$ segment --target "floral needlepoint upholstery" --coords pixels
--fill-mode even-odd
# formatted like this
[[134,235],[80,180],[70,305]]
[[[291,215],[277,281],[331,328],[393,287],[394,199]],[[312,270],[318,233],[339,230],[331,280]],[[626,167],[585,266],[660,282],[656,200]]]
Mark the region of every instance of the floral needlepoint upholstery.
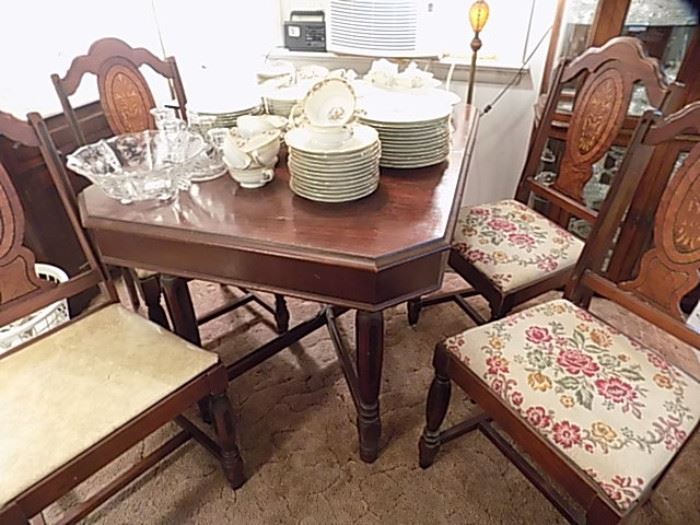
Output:
[[460,212],[453,242],[453,248],[459,251],[465,259],[491,280],[502,292],[508,292],[521,286],[536,282],[556,271],[573,268],[584,246],[581,240],[518,201],[505,200],[495,203],[463,208]]
[[445,346],[534,431],[543,437],[596,485],[624,513],[658,477],[690,434],[700,418],[700,382],[670,364],[665,358],[566,300],[557,300],[530,308],[498,321],[472,329],[446,340]]

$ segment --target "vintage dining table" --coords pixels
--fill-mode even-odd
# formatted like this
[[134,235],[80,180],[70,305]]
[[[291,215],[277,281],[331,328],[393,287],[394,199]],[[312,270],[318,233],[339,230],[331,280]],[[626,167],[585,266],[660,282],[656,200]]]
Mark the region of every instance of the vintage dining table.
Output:
[[[318,315],[299,324],[227,367],[232,380],[316,329],[327,326],[356,407],[361,460],[372,462],[377,458],[381,431],[379,400],[384,344],[383,311],[410,299],[440,290],[476,135],[478,113],[472,105],[458,105],[453,116],[456,128],[449,160],[439,165],[421,169],[399,170],[382,169],[379,188],[374,194],[359,201],[339,204],[316,203],[294,195],[288,186],[289,176],[284,160],[277,166],[274,180],[261,189],[243,190],[228,176],[194,186],[171,203],[142,202],[124,205],[108,197],[95,185],[86,188],[79,196],[80,214],[106,264],[154,270],[168,276],[163,278],[163,291],[182,306],[170,314],[174,332],[199,344],[196,316],[185,287],[187,279],[201,279],[310,300],[323,304]],[[348,310],[356,310],[355,363],[341,337],[334,319]]]

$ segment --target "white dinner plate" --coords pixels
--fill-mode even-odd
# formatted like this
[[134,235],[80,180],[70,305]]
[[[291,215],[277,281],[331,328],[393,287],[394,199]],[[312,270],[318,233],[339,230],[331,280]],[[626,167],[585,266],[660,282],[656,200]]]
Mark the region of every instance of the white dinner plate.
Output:
[[313,191],[332,196],[335,195],[345,195],[360,192],[369,186],[376,183],[378,179],[378,175],[374,175],[373,177],[364,179],[364,180],[350,184],[339,185],[335,185],[331,182],[315,181],[308,181],[296,178],[293,178],[294,185],[299,188],[310,191]]
[[309,191],[296,187],[292,181],[290,181],[290,189],[296,194],[307,199],[320,202],[333,203],[337,203],[348,202],[360,199],[374,193],[378,187],[379,183],[377,182],[370,185],[364,190],[343,195],[329,195],[319,192]]
[[378,163],[380,156],[378,155],[374,157],[361,162],[354,163],[350,163],[346,165],[340,164],[329,164],[314,162],[310,162],[293,158],[289,158],[289,163],[294,165],[297,168],[314,172],[331,175],[340,174],[351,174],[368,168]]
[[418,123],[425,123],[449,118],[451,114],[452,110],[450,105],[445,103],[408,105],[373,104],[371,103],[364,106],[364,113],[360,118],[366,121],[370,121],[379,125],[414,125]]
[[400,169],[412,169],[426,167],[436,165],[441,163],[445,161],[449,158],[448,154],[447,156],[439,158],[431,159],[427,159],[419,160],[408,162],[382,160],[380,163],[381,167]]
[[379,163],[379,158],[376,162],[360,167],[348,169],[344,171],[329,171],[325,168],[321,167],[310,167],[290,161],[289,166],[293,175],[297,175],[306,178],[310,178],[318,177],[333,180],[340,180],[361,179],[374,170]]
[[370,163],[360,166],[354,166],[343,169],[332,169],[322,166],[311,166],[291,160],[289,162],[289,166],[293,174],[298,174],[304,177],[312,178],[316,176],[331,179],[354,179],[361,178],[372,171],[379,163],[379,157]]
[[432,161],[444,158],[449,154],[449,150],[443,150],[433,154],[413,155],[391,155],[383,156],[380,160],[380,164],[383,165],[388,162],[412,164]]
[[433,139],[428,139],[417,141],[391,141],[387,140],[382,143],[382,151],[385,151],[394,149],[406,149],[429,150],[438,147],[443,147],[449,145],[450,142],[449,137],[441,137]]
[[315,157],[299,154],[298,150],[293,150],[290,155],[290,159],[300,164],[308,165],[310,167],[321,167],[333,170],[347,170],[351,168],[365,165],[379,158],[382,151],[378,148],[361,155],[351,156],[337,158],[333,157]]

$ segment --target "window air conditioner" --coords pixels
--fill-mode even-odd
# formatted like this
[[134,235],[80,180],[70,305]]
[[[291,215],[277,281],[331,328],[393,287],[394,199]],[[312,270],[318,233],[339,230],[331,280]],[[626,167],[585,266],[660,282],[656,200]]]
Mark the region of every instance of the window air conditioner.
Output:
[[439,18],[441,14],[438,5],[446,2],[422,0],[329,0],[327,15],[327,49],[333,52],[360,55],[387,57],[421,57],[438,56],[440,49],[440,27]]

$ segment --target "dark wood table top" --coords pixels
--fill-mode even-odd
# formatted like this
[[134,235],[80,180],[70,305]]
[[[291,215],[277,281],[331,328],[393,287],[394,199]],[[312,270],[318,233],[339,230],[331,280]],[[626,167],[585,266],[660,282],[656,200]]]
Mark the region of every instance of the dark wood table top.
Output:
[[[374,194],[358,201],[340,204],[317,203],[297,196],[288,188],[289,174],[283,161],[278,166],[274,180],[262,189],[243,190],[228,176],[193,186],[190,192],[182,192],[176,201],[168,204],[148,202],[125,205],[107,197],[96,185],[85,189],[78,200],[83,224],[92,231],[106,262],[148,268],[181,276],[207,278],[289,293],[299,290],[303,297],[328,298],[336,295],[329,283],[317,284],[313,281],[328,281],[332,275],[324,273],[327,268],[375,274],[420,260],[427,266],[426,258],[445,254],[449,248],[476,132],[477,113],[472,106],[461,106],[456,111],[457,128],[449,161],[428,168],[409,170],[382,170],[379,188]],[[338,303],[384,304],[399,290],[383,284],[358,281],[338,296],[349,300]],[[295,272],[307,284],[297,286],[291,277],[286,279],[273,274],[285,261],[296,266],[283,267],[286,272]],[[420,291],[437,286],[431,275],[432,284],[422,283]],[[404,285],[399,293],[405,295],[412,286]],[[378,287],[383,287],[381,300],[376,292]],[[365,292],[358,291],[362,284],[368,286]],[[343,279],[336,272],[334,280]]]
[[89,187],[81,195],[81,211],[85,227],[111,228],[168,237],[196,237],[219,245],[267,251],[293,256],[333,258],[354,265],[371,265],[379,267],[394,263],[403,256],[440,249],[451,235],[449,224],[453,207],[460,204],[456,197],[461,189],[460,168],[467,145],[473,137],[473,112],[469,112],[469,121],[462,124],[463,133],[457,134],[449,161],[432,167],[412,170],[382,169],[379,188],[374,194],[358,201],[339,204],[318,203],[297,196],[288,188],[289,174],[283,161],[277,168],[274,180],[263,188],[251,190],[242,189],[228,176],[193,186],[190,192],[182,192],[176,203],[165,205],[161,203],[138,203],[123,205],[107,196],[96,186]]

